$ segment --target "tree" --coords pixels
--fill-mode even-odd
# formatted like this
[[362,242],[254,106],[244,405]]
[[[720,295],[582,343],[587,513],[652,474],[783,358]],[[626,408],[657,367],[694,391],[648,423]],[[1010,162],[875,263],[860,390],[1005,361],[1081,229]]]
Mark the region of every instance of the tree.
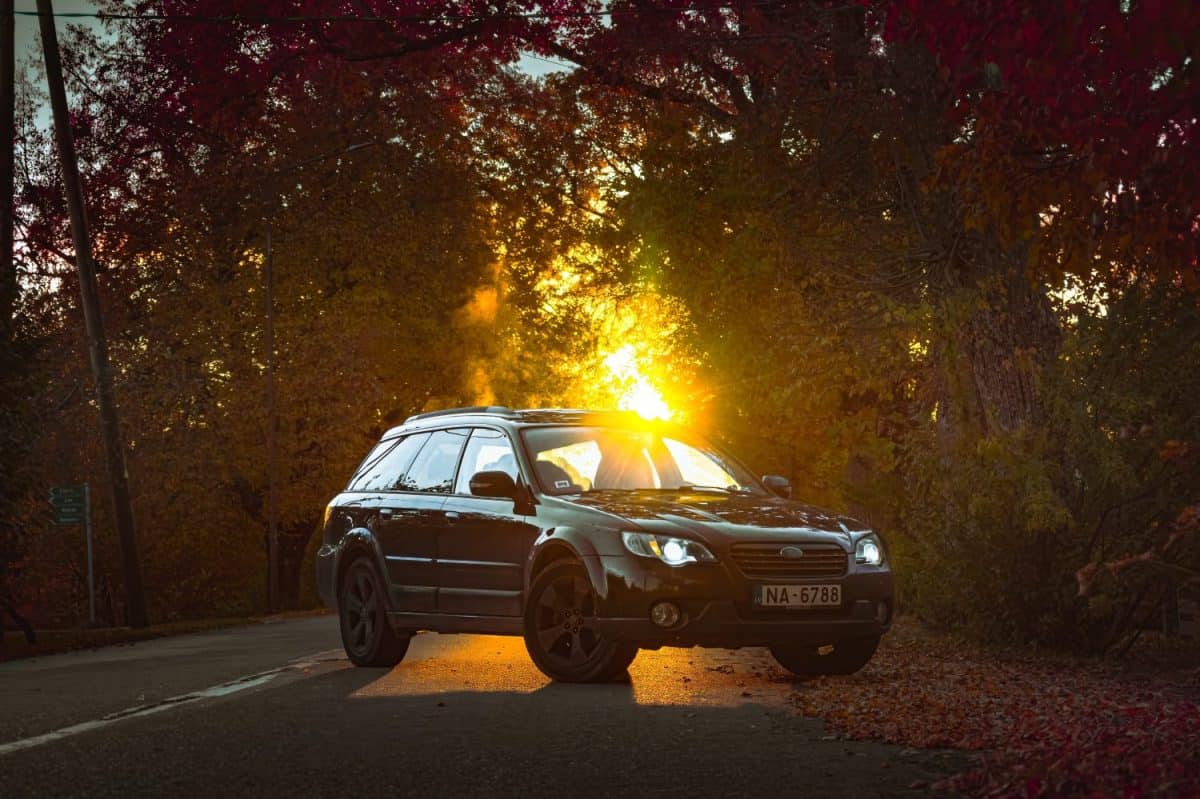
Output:
[[[181,1],[137,6],[167,18],[126,22],[120,48],[83,47],[75,65],[79,136],[104,224],[98,236],[128,390],[141,401],[130,424],[150,528],[203,530],[205,562],[198,574],[177,539],[163,533],[146,546],[164,566],[157,579],[202,608],[249,604],[257,578],[265,483],[261,266],[269,221],[277,266],[284,525],[292,574],[321,504],[380,430],[427,404],[608,402],[648,375],[696,422],[722,434],[754,462],[793,475],[800,496],[851,509],[888,535],[910,605],[928,619],[984,635],[1103,648],[1123,639],[1163,596],[1154,576],[1124,555],[1151,552],[1164,568],[1196,569],[1196,550],[1178,533],[1200,487],[1190,445],[1200,433],[1185,390],[1196,382],[1193,277],[1196,266],[1193,27],[1179,3],[1079,3],[1073,16],[996,0],[887,3],[676,2],[443,4],[319,3]],[[64,250],[53,186],[34,165],[22,190],[25,235],[37,257]],[[507,66],[523,48],[575,67],[537,82]],[[1121,580],[1090,580],[1112,563]]]
[[[671,294],[684,298],[722,393],[722,426],[738,435],[792,418],[794,423],[755,450],[800,472],[802,485],[827,501],[852,504],[896,539],[896,550],[912,567],[908,597],[942,623],[957,623],[942,609],[986,602],[970,614],[980,632],[1106,646],[1120,635],[1096,634],[1105,611],[1079,603],[1073,571],[1096,554],[1087,543],[1112,521],[1081,500],[1076,469],[1089,456],[1081,440],[1053,434],[1064,426],[1099,422],[1085,402],[1067,373],[1093,363],[1094,352],[1062,349],[1077,324],[1099,317],[1145,268],[1189,282],[1195,233],[1188,189],[1157,172],[1157,162],[1190,165],[1191,62],[1184,46],[1146,59],[1135,71],[1143,95],[1111,110],[1100,87],[1141,23],[1090,53],[1090,40],[1104,41],[1112,17],[1107,11],[1071,25],[1073,54],[1046,48],[1004,26],[1040,16],[1014,4],[921,4],[919,13],[884,26],[888,7],[869,4],[629,4],[614,5],[611,21],[574,28],[542,44],[543,52],[580,65],[556,90],[578,99],[576,135],[634,167],[595,174],[610,229]],[[992,100],[991,66],[961,57],[973,52],[1005,54],[1001,74],[1013,63],[1039,63],[1040,97],[1060,85],[1104,111],[1088,122],[1026,102],[1019,80]],[[930,52],[919,35],[905,35],[904,23],[956,35],[965,28],[977,39],[941,39]],[[1115,115],[1137,113],[1159,125],[1124,137],[1111,126]],[[1137,180],[1118,157],[1127,139],[1143,155]],[[1010,601],[1003,592],[1032,574],[1036,589]],[[1154,513],[1170,517],[1180,502],[1157,492]],[[1062,302],[1063,275],[1075,275],[1079,302]],[[971,50],[994,25],[1001,35]],[[1059,70],[1088,80],[1048,80]],[[1128,489],[1132,497],[1149,483],[1135,478]],[[1165,206],[1128,202],[1144,194]],[[1157,5],[1132,10],[1153,20]],[[1090,482],[1083,494],[1096,499],[1099,482]]]
[[975,219],[988,219],[1009,239],[1033,240],[1034,266],[1045,275],[1072,273],[1085,277],[1114,263],[1126,266],[1140,254],[1155,253],[1157,267],[1197,288],[1199,199],[1192,175],[1197,170],[1196,60],[1200,26],[1191,3],[1166,0],[1081,0],[1061,7],[996,0],[914,1],[891,4],[886,11],[889,40],[915,43],[931,52],[950,102],[949,115],[968,132],[941,153],[945,178],[958,186]]
[[[286,604],[297,602],[303,554],[320,520],[320,510],[382,431],[428,404],[460,403],[463,387],[458,311],[488,274],[493,255],[485,240],[488,220],[473,170],[457,141],[466,122],[445,75],[388,68],[406,78],[399,90],[324,49],[305,61],[263,47],[261,64],[238,55],[260,27],[213,25],[201,59],[180,61],[178,47],[198,46],[187,30],[130,26],[116,50],[81,40],[72,70],[86,105],[77,115],[89,184],[107,221],[97,233],[113,327],[113,356],[121,365],[122,393],[129,398],[130,468],[144,485],[136,505],[146,533],[147,580],[164,617],[221,608],[241,610],[257,607],[266,485],[262,269],[266,225],[271,225],[275,261],[281,464],[280,516]],[[30,242],[44,252],[62,251],[51,177],[30,175]],[[239,57],[253,90],[237,93],[226,83],[216,95],[240,98],[237,109],[212,104],[209,81]]]

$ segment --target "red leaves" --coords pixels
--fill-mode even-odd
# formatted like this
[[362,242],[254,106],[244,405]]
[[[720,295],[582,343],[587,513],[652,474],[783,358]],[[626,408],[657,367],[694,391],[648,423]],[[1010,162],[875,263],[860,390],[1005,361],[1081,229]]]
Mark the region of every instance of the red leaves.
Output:
[[[1065,154],[1138,195],[1142,209],[1156,208],[1164,223],[1155,228],[1143,222],[1133,228],[1146,237],[1145,250],[1175,261],[1166,271],[1180,274],[1189,285],[1194,284],[1200,238],[1187,233],[1200,199],[1196,182],[1178,179],[1197,172],[1197,92],[1190,65],[1200,33],[1200,19],[1191,0],[1158,0],[1123,4],[1114,0],[1078,0],[1065,9],[1058,3],[1017,3],[1010,0],[923,0],[890,6],[886,34],[889,40],[914,42],[929,50],[945,70],[941,77],[952,94],[955,123],[973,122],[977,146],[985,153],[1007,152],[1017,162],[1024,153],[1066,162]],[[988,177],[1007,187],[1011,181],[1013,164],[1000,160]],[[978,131],[997,140],[985,148]],[[1093,198],[1103,207],[1103,191]],[[1114,225],[1128,221],[1117,216]]]
[[839,734],[919,747],[948,747],[984,750],[977,768],[934,787],[973,795],[1002,797],[1200,795],[1200,711],[1186,683],[1121,674],[1115,667],[1044,657],[1016,657],[963,649],[950,640],[931,636],[910,623],[899,625],[864,672],[849,678],[819,680],[799,685],[794,702],[807,713],[822,716]]
[[[1195,795],[1200,789],[1197,750],[1200,740],[1200,708],[1189,702],[1164,702],[1157,696],[1138,706],[1122,706],[1117,700],[1101,696],[1079,713],[1031,719],[1020,729],[1020,737],[1002,751],[985,755],[978,770],[950,779],[944,787],[1002,796],[1121,795]],[[1024,790],[1012,790],[1019,783]]]

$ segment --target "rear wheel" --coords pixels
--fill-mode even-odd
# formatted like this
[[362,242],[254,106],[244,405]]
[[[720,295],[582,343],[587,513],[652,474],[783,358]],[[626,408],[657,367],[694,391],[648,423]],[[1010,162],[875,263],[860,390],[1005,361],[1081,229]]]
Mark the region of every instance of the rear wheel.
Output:
[[396,633],[388,623],[382,583],[368,557],[359,557],[352,562],[343,575],[339,589],[338,604],[341,635],[345,651],[354,665],[370,667],[391,667],[400,662],[405,655],[409,644],[410,635]]
[[624,672],[635,657],[638,650],[636,645],[608,640],[598,629],[596,611],[598,602],[583,566],[575,562],[556,562],[540,573],[532,583],[524,619],[524,636],[527,649],[536,666],[551,679],[566,682],[602,682],[611,680]]
[[848,675],[859,671],[870,661],[880,641],[878,636],[837,641],[830,646],[788,644],[772,646],[770,650],[774,658],[786,669],[799,676]]

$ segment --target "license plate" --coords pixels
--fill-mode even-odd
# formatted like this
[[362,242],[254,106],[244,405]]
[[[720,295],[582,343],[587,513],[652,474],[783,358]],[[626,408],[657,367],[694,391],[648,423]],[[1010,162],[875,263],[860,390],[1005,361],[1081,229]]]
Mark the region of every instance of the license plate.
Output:
[[765,607],[808,608],[841,606],[841,586],[836,584],[826,585],[755,585],[754,590],[754,605]]

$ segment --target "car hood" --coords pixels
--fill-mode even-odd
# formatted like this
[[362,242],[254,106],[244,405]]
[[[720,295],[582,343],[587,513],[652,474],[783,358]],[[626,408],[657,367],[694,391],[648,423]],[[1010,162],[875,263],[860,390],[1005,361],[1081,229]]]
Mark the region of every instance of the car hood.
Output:
[[665,533],[678,532],[699,533],[707,542],[719,545],[736,541],[835,541],[845,546],[851,541],[850,533],[866,529],[859,521],[799,502],[775,497],[697,492],[627,491],[600,491],[569,498],[571,502],[619,516],[648,531]]

